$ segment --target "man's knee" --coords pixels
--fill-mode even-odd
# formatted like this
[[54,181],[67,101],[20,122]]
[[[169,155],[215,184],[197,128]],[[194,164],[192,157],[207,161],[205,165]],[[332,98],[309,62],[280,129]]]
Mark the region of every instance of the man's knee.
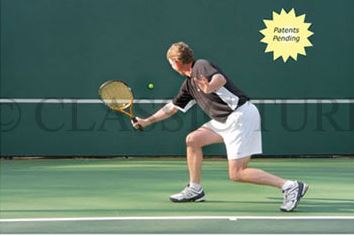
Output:
[[229,160],[229,179],[233,181],[242,182],[243,182],[245,181],[245,177],[247,177],[246,170],[247,172],[248,164],[249,160],[250,162],[251,157],[249,156],[241,159],[235,160]]
[[232,181],[238,182],[242,182],[243,180],[242,174],[242,170],[236,170],[238,171],[229,172],[229,179]]
[[192,132],[193,133],[188,134],[186,138],[186,145],[189,147],[202,147],[201,144],[201,142],[197,136],[197,135]]

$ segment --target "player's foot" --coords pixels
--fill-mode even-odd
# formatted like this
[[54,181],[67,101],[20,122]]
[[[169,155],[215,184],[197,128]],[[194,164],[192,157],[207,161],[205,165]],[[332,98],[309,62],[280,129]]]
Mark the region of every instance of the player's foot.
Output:
[[283,194],[284,198],[282,206],[281,205],[280,210],[286,212],[290,212],[294,210],[297,206],[300,200],[306,193],[309,187],[308,185],[302,182],[298,181],[295,181],[283,190]]
[[203,188],[201,188],[198,190],[194,188],[187,185],[185,189],[179,193],[172,195],[171,195],[169,199],[173,202],[200,202],[205,201],[206,196],[204,192]]

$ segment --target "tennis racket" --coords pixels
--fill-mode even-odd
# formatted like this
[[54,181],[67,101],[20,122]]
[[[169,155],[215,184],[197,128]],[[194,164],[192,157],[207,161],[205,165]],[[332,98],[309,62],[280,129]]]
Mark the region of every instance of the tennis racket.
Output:
[[[126,115],[136,124],[137,120],[133,113],[133,94],[131,88],[127,84],[122,81],[116,80],[109,80],[101,85],[98,92],[100,97],[106,106],[115,111],[121,112]],[[138,129],[141,131],[143,130],[142,126],[138,125]]]

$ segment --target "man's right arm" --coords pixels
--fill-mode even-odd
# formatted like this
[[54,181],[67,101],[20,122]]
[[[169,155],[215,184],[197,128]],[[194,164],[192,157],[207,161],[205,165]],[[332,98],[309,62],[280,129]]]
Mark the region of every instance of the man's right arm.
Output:
[[136,129],[138,126],[139,125],[143,127],[143,128],[154,123],[161,121],[170,117],[175,114],[178,110],[171,101],[155,113],[149,117],[144,119],[139,118],[137,117],[138,122],[137,123],[133,123],[133,125]]

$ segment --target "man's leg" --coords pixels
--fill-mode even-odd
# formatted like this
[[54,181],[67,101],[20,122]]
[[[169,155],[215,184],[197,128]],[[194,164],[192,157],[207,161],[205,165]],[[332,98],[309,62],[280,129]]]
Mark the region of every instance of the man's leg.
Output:
[[223,141],[222,137],[213,131],[204,127],[202,127],[192,132],[186,137],[187,155],[187,161],[190,179],[190,183],[195,183],[200,184],[201,180],[201,168],[203,157],[202,147],[212,144],[217,143],[222,143]]
[[208,145],[215,143],[219,143],[223,142],[222,137],[206,127],[202,127],[197,130],[192,132],[188,135],[186,139],[187,151],[187,161],[190,179],[188,188],[187,186],[182,192],[170,196],[170,200],[174,202],[205,201],[205,195],[203,189],[200,184],[201,180],[201,167],[203,158],[202,147]]
[[256,184],[267,185],[275,187],[280,188],[285,184],[286,180],[279,177],[271,174],[259,169],[253,168],[248,168],[248,164],[251,158],[250,157],[247,157],[243,158],[234,160],[230,160],[228,161],[229,165],[229,178],[234,181],[251,183]]
[[308,190],[309,186],[303,182],[286,180],[279,177],[271,174],[259,169],[252,168],[248,168],[248,164],[250,160],[250,157],[246,157],[239,159],[233,160],[229,160],[229,175],[230,179],[234,181],[251,183],[256,184],[267,185],[275,187],[282,189],[282,191],[284,196],[283,205],[279,208],[283,211],[288,212],[292,211],[296,208],[298,203]]

